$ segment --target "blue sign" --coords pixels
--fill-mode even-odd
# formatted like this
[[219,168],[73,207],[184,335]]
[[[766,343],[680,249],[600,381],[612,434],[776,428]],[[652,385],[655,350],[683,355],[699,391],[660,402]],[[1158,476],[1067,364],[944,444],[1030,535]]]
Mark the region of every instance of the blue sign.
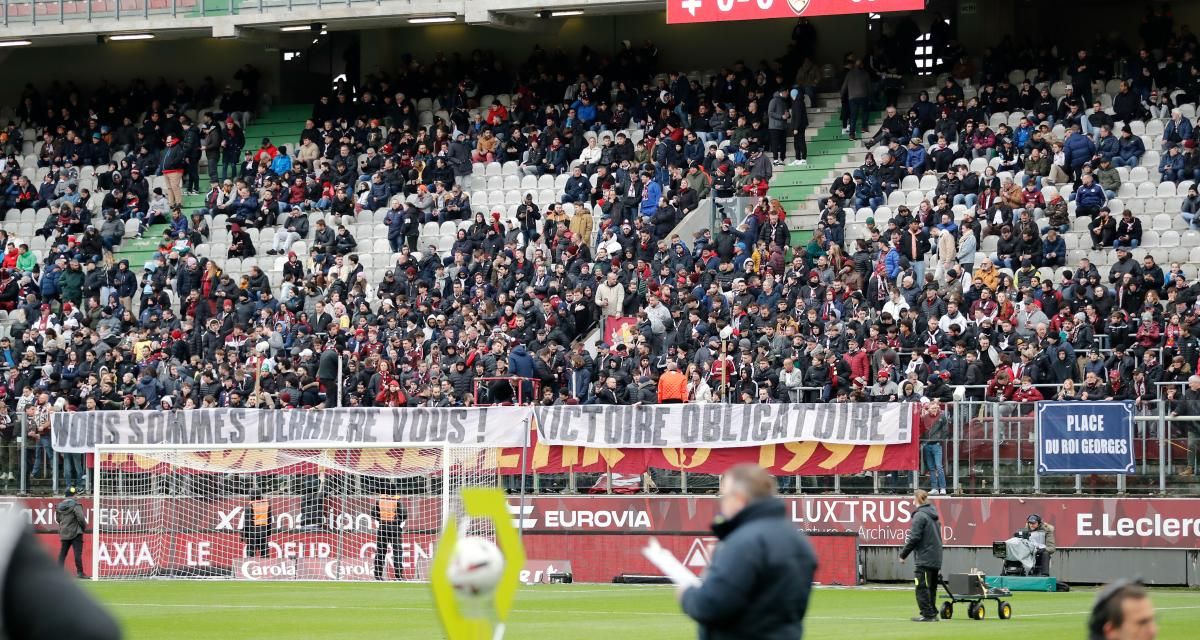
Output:
[[1133,441],[1133,406],[1131,402],[1106,401],[1102,402],[1039,402],[1037,406],[1038,437],[1037,468],[1039,474],[1079,473],[1130,474],[1135,472]]

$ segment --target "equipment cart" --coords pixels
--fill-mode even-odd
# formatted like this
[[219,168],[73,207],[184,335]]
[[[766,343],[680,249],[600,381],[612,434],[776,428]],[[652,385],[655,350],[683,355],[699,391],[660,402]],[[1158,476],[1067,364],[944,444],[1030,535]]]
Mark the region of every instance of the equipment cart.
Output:
[[995,602],[997,615],[1002,621],[1012,618],[1012,606],[1005,598],[1011,597],[1011,593],[1008,589],[990,588],[985,584],[983,573],[970,573],[966,574],[952,574],[945,578],[938,577],[947,595],[940,608],[940,617],[945,620],[952,619],[954,612],[954,604],[967,603],[967,616],[974,620],[983,620],[987,616],[984,601],[991,600]]

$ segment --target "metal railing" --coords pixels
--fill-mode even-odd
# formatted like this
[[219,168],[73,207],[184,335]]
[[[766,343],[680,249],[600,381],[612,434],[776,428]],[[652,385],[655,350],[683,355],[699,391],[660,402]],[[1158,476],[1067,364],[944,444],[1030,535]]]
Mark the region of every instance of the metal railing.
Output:
[[[948,492],[960,495],[1031,494],[1200,495],[1200,480],[1182,472],[1195,464],[1196,453],[1188,448],[1200,446],[1200,416],[1170,416],[1165,401],[1139,408],[1134,415],[1134,448],[1135,472],[1128,475],[1039,475],[1036,468],[1037,422],[1034,417],[1036,403],[962,400],[945,404],[950,420],[950,434],[941,441]],[[521,468],[530,470],[524,474],[503,476],[502,486],[513,492],[554,493],[716,493],[717,476],[672,469],[652,469],[640,477],[608,472],[591,473],[573,472],[547,474],[528,468],[523,449]],[[0,468],[0,491],[7,493],[59,493],[70,485],[86,492],[94,469],[88,467],[90,455],[58,453],[28,437],[24,416],[13,420],[12,436],[1,443],[5,468]],[[798,494],[813,493],[854,494],[907,493],[916,487],[928,485],[923,460],[915,470],[865,472],[851,475],[785,476],[779,478],[781,492]],[[18,462],[12,463],[11,449],[16,449]],[[35,466],[42,472],[31,474]]]

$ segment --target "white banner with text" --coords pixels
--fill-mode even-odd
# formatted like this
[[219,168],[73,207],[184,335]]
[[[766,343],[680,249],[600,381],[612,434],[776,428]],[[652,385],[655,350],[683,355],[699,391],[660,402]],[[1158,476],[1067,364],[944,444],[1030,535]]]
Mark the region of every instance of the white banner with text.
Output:
[[315,410],[268,410],[225,408],[167,411],[106,411],[52,414],[53,447],[56,452],[83,453],[93,451],[97,445],[114,448],[154,446],[209,449],[234,449],[266,445],[295,448],[309,446],[354,448],[360,446],[401,448],[455,446],[490,447],[519,447],[525,445],[530,411],[529,407],[482,407],[478,408],[346,408]]
[[731,448],[805,441],[857,445],[888,445],[909,443],[912,439],[912,405],[899,403],[786,403],[782,404],[683,404],[620,406],[602,405],[571,405],[534,408],[540,444],[608,448]]

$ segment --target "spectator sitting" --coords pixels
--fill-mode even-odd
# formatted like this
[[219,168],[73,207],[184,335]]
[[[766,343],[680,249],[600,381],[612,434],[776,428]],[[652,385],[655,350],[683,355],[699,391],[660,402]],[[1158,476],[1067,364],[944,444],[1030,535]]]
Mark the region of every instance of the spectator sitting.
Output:
[[1135,217],[1129,209],[1124,209],[1122,213],[1121,219],[1117,222],[1114,234],[1113,244],[1113,248],[1127,247],[1131,249],[1136,249],[1141,242],[1142,236],[1142,224],[1140,218]]
[[1139,165],[1146,150],[1142,139],[1138,136],[1134,136],[1130,128],[1126,127],[1121,133],[1117,155],[1112,158],[1113,165],[1117,167],[1134,167]]
[[1178,183],[1188,177],[1184,170],[1186,158],[1180,152],[1180,146],[1172,144],[1166,147],[1166,152],[1161,159],[1159,166],[1160,178],[1162,182],[1171,182]]
[[1102,207],[1089,225],[1089,232],[1091,240],[1091,247],[1093,251],[1098,250],[1102,247],[1111,247],[1116,231],[1116,225],[1115,220],[1111,217],[1109,207]]
[[1106,198],[1110,200],[1117,197],[1117,193],[1121,185],[1120,175],[1116,168],[1112,165],[1112,158],[1105,157],[1101,159],[1099,168],[1094,171],[1094,178],[1103,190]]
[[1055,227],[1051,227],[1044,232],[1046,234],[1042,241],[1042,258],[1041,266],[1054,267],[1061,267],[1066,265],[1066,245],[1064,239],[1059,236],[1059,230]]
[[1180,217],[1188,224],[1189,228],[1195,230],[1200,228],[1200,219],[1197,218],[1200,213],[1200,193],[1195,185],[1190,185],[1188,189],[1186,197],[1182,200]]
[[1107,202],[1107,198],[1102,188],[1095,183],[1092,175],[1086,173],[1082,175],[1080,187],[1070,195],[1076,204],[1075,218],[1086,216],[1094,218]]
[[1183,116],[1181,110],[1177,108],[1170,109],[1170,119],[1165,125],[1161,142],[1161,146],[1164,151],[1171,147],[1180,145],[1192,137],[1193,129],[1192,124],[1189,119]]
[[920,142],[919,138],[914,137],[909,140],[908,152],[904,164],[905,170],[907,175],[914,175],[919,178],[922,177],[925,171],[927,162],[927,156],[926,151]]
[[564,187],[564,194],[561,199],[561,203],[565,204],[570,203],[580,202],[588,200],[592,186],[587,177],[583,176],[582,169],[580,166],[576,166],[568,178]]

